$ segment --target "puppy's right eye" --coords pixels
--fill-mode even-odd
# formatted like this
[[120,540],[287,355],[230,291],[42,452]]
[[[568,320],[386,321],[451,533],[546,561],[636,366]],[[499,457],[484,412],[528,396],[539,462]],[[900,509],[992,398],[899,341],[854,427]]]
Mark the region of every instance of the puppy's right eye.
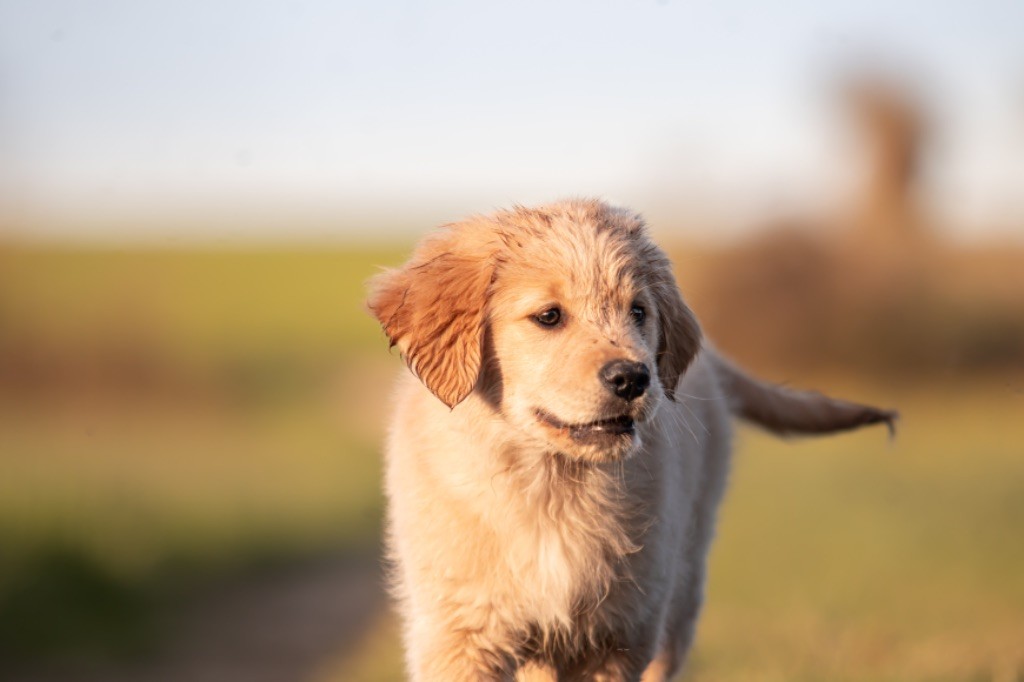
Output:
[[537,323],[543,327],[555,327],[561,320],[561,313],[560,309],[556,307],[552,307],[537,314],[533,317]]

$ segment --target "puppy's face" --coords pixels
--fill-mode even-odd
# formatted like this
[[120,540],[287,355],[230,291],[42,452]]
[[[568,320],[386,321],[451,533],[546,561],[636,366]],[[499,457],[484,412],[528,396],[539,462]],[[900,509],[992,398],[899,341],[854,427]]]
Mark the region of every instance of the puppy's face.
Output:
[[488,314],[492,344],[488,354],[500,375],[500,409],[507,420],[522,433],[572,457],[591,460],[615,459],[630,454],[638,446],[643,424],[652,416],[665,393],[657,372],[657,352],[660,336],[657,305],[648,290],[645,269],[627,240],[612,238],[596,240],[594,231],[575,224],[555,225],[546,236],[523,243],[496,274]]
[[644,428],[699,348],[699,328],[679,296],[666,256],[648,240],[639,217],[598,202],[571,202],[533,210],[521,209],[461,223],[422,245],[406,267],[380,277],[369,305],[416,374],[444,402],[452,407],[474,391],[491,403],[519,439],[578,460],[609,461],[626,457],[638,448]]

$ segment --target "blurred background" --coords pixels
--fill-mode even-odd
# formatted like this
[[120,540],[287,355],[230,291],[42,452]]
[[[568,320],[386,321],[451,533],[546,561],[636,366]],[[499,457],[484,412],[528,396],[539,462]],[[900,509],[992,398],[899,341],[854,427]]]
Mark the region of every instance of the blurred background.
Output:
[[380,588],[380,454],[392,378],[404,368],[362,306],[366,278],[403,260],[417,238],[439,223],[499,207],[594,194],[641,211],[673,258],[684,293],[719,347],[765,377],[900,409],[903,419],[894,442],[881,431],[785,443],[743,429],[712,563],[707,605],[685,680],[961,680],[1024,681],[1024,7],[1009,1],[773,3],[683,1],[520,3],[132,2],[0,2],[0,680],[401,680],[397,627]]

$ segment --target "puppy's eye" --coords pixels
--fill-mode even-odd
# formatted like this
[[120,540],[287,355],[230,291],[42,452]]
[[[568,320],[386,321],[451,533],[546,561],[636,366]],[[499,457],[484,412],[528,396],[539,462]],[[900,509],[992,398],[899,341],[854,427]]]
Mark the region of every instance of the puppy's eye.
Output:
[[632,319],[637,326],[642,326],[646,318],[646,312],[645,308],[639,305],[633,305],[630,311],[630,315]]
[[562,315],[560,308],[554,307],[543,311],[534,316],[535,321],[540,325],[544,327],[555,327],[561,320]]

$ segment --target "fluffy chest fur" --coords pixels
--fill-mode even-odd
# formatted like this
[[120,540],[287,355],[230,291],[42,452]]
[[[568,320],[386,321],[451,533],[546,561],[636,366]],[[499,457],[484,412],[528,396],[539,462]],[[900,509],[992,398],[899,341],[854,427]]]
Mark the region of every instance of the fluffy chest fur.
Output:
[[609,624],[606,612],[620,608],[626,594],[633,596],[636,554],[642,550],[643,537],[650,522],[647,510],[630,491],[632,477],[624,465],[604,466],[585,465],[550,456],[533,467],[506,472],[510,479],[502,492],[507,514],[495,519],[491,532],[506,541],[505,565],[530,620],[544,639],[556,635],[589,637]]
[[412,611],[421,608],[408,585],[434,584],[447,602],[445,612],[460,627],[502,630],[510,648],[580,650],[607,636],[626,611],[636,612],[644,602],[637,586],[637,571],[646,570],[642,549],[653,524],[650,512],[661,493],[657,464],[643,451],[627,462],[596,464],[573,461],[546,451],[529,452],[519,444],[500,443],[485,414],[486,406],[471,399],[453,411],[438,409],[417,383],[404,382],[401,401],[418,404],[415,409],[404,409],[402,414],[427,416],[398,423],[392,433],[388,471],[390,495],[391,555],[397,559],[395,592]]

